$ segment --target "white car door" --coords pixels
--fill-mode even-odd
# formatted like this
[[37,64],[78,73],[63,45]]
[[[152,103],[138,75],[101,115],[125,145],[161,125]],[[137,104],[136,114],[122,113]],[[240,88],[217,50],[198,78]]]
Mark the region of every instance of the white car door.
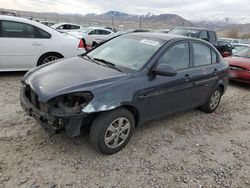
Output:
[[97,29],[92,29],[94,30],[89,31],[86,36],[85,39],[87,45],[92,45],[94,40],[96,39],[97,33]]
[[106,30],[100,29],[95,29],[91,31],[87,34],[86,38],[86,42],[88,45],[92,45],[93,43],[93,41],[103,41],[108,38],[108,37],[111,33],[111,32]]
[[2,37],[0,37],[1,58],[2,69],[7,70],[27,70],[31,68],[36,66],[38,56],[42,50],[44,40],[38,35],[46,35],[46,32],[38,34],[40,32],[44,32],[39,29],[31,25],[19,22],[3,20],[1,21],[2,31]]
[[99,39],[102,40],[106,40],[109,36],[111,33],[110,31],[106,30],[100,30],[100,34]]

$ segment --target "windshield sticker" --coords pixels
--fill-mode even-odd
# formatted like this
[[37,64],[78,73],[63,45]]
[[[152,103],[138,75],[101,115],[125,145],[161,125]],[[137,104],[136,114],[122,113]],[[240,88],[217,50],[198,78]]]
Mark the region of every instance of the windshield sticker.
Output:
[[160,43],[159,42],[151,40],[145,39],[144,39],[139,42],[145,44],[146,44],[154,46],[156,46]]

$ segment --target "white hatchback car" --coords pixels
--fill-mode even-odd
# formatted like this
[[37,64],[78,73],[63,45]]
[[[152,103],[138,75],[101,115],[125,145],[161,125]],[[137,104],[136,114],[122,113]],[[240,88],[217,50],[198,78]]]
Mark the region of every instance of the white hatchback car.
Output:
[[76,31],[80,31],[84,29],[84,27],[80,25],[76,24],[68,23],[59,23],[49,26],[52,27],[52,28],[57,30],[61,32],[65,32]]
[[11,16],[0,16],[0,71],[24,71],[51,61],[61,58],[68,57],[72,57],[76,56],[85,52],[82,40],[80,40],[66,34],[63,34],[51,28],[36,22],[22,18],[15,17]]
[[80,31],[72,31],[67,33],[69,34],[76,37],[80,39],[80,38],[83,39],[84,45],[88,45],[93,46],[96,41],[104,41],[110,38],[114,33],[114,32],[108,29],[103,28],[99,27],[87,27]]

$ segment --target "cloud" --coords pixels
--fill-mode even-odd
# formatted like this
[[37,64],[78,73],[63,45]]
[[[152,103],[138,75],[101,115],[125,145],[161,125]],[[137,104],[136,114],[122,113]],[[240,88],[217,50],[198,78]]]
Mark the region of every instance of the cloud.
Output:
[[198,1],[194,0],[150,0],[128,0],[124,1],[118,0],[70,0],[26,0],[7,0],[0,0],[0,7],[3,8],[32,11],[41,12],[75,13],[85,14],[88,13],[100,13],[105,12],[110,10],[114,10],[126,12],[134,14],[144,14],[150,12],[157,14],[168,13],[177,14],[191,20],[196,19],[211,17],[220,15],[226,17],[236,17],[234,18],[250,17],[248,15],[250,11],[249,0],[220,0],[222,1],[214,0],[202,0]]

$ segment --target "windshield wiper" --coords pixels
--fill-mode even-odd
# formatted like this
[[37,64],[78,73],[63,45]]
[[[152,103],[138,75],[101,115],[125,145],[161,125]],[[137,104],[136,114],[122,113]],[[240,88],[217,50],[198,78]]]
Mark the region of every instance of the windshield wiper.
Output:
[[116,65],[106,60],[98,58],[94,58],[95,61],[98,61],[104,64],[108,67],[116,70],[120,72],[124,72],[122,70],[117,67],[116,66]]
[[92,62],[97,63],[95,64],[101,65],[101,64],[97,62],[93,59],[87,54],[81,55],[82,59],[83,58],[85,57]]

